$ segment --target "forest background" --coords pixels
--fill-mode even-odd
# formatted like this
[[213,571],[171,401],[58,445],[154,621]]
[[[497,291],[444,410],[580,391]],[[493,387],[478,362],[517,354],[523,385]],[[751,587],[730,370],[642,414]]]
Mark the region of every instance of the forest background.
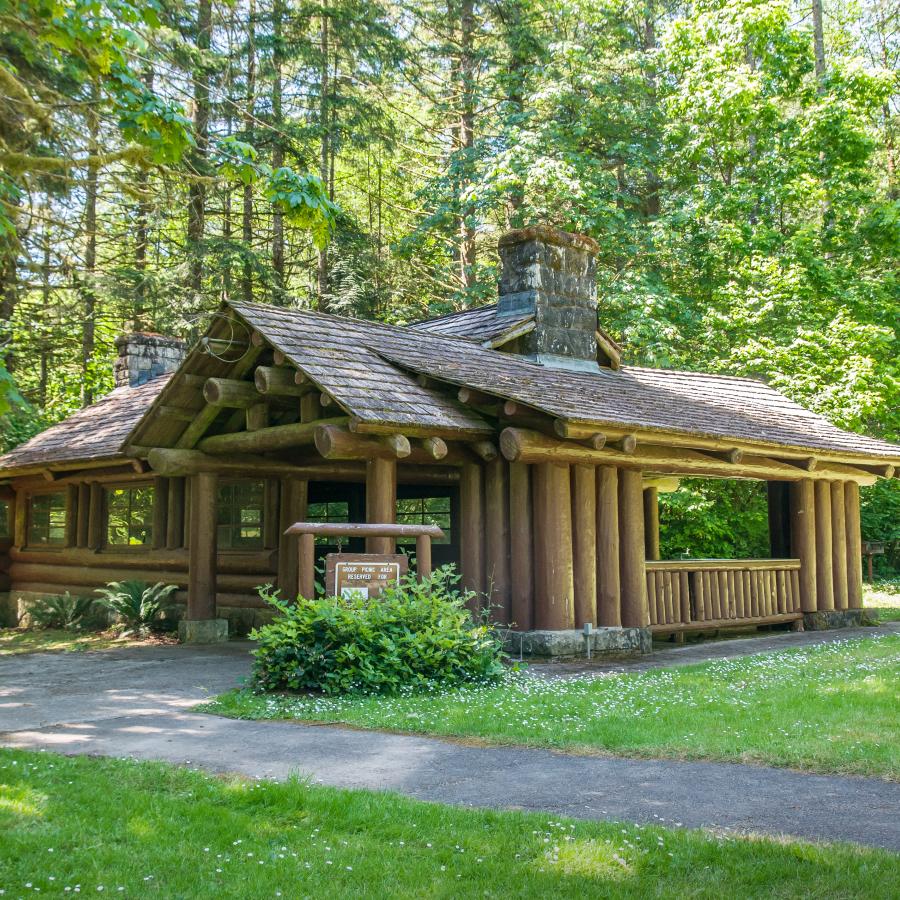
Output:
[[[758,377],[843,427],[900,442],[900,190],[898,184],[900,0],[704,0],[694,3],[610,0],[0,0],[0,450],[7,449],[110,390],[114,337],[133,328],[195,338],[224,296],[403,323],[496,299],[496,239],[503,230],[539,220],[593,236],[599,242],[598,289],[600,322],[625,346],[626,362]],[[690,482],[663,500],[663,546],[667,555],[766,556],[764,495],[756,482]],[[895,479],[864,490],[864,538],[891,542],[882,566],[900,567],[900,483]]]

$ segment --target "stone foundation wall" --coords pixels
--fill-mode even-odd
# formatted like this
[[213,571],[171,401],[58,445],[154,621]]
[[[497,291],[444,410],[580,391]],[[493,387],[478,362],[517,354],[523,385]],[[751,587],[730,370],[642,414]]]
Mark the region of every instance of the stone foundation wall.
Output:
[[[581,630],[537,630],[525,632],[507,631],[504,636],[504,649],[513,656],[533,657],[555,659],[568,659],[587,658],[587,640]],[[591,658],[616,658],[638,656],[652,652],[652,635],[648,628],[601,628],[594,629],[590,637]]]
[[848,609],[842,610],[817,611],[804,614],[803,619],[804,629],[812,631],[877,625],[878,617],[871,612],[863,609]]

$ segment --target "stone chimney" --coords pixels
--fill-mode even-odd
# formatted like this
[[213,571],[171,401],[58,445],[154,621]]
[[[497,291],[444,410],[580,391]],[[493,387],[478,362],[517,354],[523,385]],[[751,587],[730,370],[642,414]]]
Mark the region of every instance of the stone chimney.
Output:
[[513,319],[534,315],[535,329],[523,338],[523,354],[546,365],[574,369],[597,370],[597,303],[595,277],[595,257],[600,247],[593,239],[544,225],[536,225],[506,233],[500,237],[498,245],[501,263],[498,316]]
[[187,350],[186,344],[182,340],[152,333],[137,332],[118,337],[115,342],[118,352],[118,357],[114,364],[114,370],[116,387],[141,385],[155,377],[173,372],[177,369],[185,357]]

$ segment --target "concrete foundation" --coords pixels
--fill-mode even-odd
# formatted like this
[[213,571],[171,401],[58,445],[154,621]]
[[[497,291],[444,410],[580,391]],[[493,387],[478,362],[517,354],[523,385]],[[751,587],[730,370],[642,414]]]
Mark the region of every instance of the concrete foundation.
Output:
[[868,610],[860,609],[848,609],[844,610],[830,610],[805,613],[803,617],[804,629],[812,631],[877,625],[878,617]]
[[652,651],[652,635],[648,628],[627,628],[601,627],[594,630],[588,640],[580,630],[536,630],[525,632],[507,632],[504,639],[504,649],[513,656],[534,657],[557,659],[587,658],[587,641],[590,640],[591,656],[601,658],[638,656]]
[[18,606],[12,595],[8,592],[0,592],[0,627],[7,628],[12,628],[17,626],[19,621],[18,610]]
[[228,619],[217,619],[195,620],[181,619],[178,624],[179,639],[182,643],[205,644],[222,643],[228,641]]

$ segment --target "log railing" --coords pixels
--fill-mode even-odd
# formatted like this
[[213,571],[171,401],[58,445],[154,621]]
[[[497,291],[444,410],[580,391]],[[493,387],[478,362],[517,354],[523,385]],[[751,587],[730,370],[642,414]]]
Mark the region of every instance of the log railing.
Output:
[[799,581],[800,561],[795,559],[771,560],[702,560],[646,561],[646,575],[651,629],[662,632],[731,626],[741,624],[767,624],[792,621],[801,618]]

